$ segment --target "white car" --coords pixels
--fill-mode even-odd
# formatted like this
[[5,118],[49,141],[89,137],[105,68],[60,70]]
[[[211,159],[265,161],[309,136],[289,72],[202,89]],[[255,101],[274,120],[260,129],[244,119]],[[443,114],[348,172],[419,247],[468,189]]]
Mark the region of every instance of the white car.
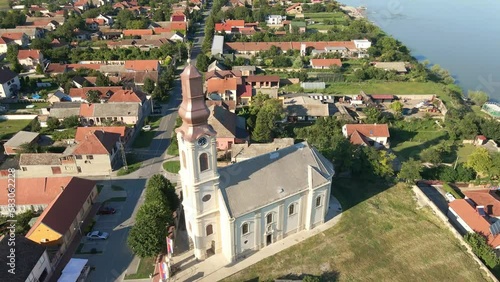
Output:
[[451,202],[455,200],[455,198],[451,193],[447,192],[445,195],[448,202]]
[[142,127],[142,130],[145,131],[150,131],[151,130],[151,126],[150,125],[146,125]]
[[96,231],[92,231],[86,235],[87,238],[91,240],[105,240],[109,237],[109,233],[105,232]]

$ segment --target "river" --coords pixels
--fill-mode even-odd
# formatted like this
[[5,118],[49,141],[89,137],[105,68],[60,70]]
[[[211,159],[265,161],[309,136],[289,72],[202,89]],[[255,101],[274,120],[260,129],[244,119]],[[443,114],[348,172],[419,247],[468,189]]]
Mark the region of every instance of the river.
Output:
[[500,0],[484,0],[479,2],[470,0],[443,0],[439,1],[431,0],[339,0],[344,4],[356,7],[363,6],[367,8],[365,12],[366,17],[386,32],[402,42],[411,49],[412,55],[421,61],[427,59],[433,64],[438,64],[451,72],[456,81],[464,90],[482,90],[489,94],[492,100],[500,102]]

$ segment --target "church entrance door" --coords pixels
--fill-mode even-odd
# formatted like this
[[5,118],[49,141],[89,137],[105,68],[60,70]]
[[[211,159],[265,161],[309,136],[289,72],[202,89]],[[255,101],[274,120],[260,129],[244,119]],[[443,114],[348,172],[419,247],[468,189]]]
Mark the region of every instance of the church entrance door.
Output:
[[272,244],[272,234],[268,234],[267,236],[266,234],[266,246]]

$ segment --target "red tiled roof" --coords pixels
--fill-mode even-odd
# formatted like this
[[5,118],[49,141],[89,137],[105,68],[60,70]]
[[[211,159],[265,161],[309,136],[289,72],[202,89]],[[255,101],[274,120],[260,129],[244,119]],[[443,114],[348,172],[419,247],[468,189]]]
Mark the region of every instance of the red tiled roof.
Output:
[[233,50],[240,51],[263,51],[270,50],[271,46],[275,46],[279,48],[283,51],[294,50],[300,50],[301,44],[305,44],[307,47],[311,47],[315,49],[322,50],[326,47],[345,47],[351,50],[356,50],[354,42],[350,41],[321,41],[317,42],[231,42],[225,43],[227,47]]
[[101,64],[68,64],[67,66],[68,68],[76,70],[77,69],[86,69],[95,70],[99,70],[101,66]]
[[490,224],[484,217],[479,215],[475,208],[468,201],[464,199],[457,199],[448,204],[451,209],[472,229],[476,232],[482,234],[487,237],[488,244],[494,248],[498,247],[500,244],[500,236],[493,236],[489,230]]
[[[33,205],[42,204],[47,205],[57,197],[61,193],[62,189],[61,187],[66,187],[71,181],[72,177],[51,177],[47,178],[42,177],[38,178],[20,178],[16,179],[16,205]],[[8,205],[8,193],[0,193],[0,205]],[[0,178],[0,184],[3,187],[8,187],[8,178]]]
[[394,95],[388,94],[373,94],[375,95],[370,95],[372,99],[379,100],[390,100],[394,99]]
[[310,61],[312,66],[315,67],[315,66],[324,67],[337,66],[341,67],[342,65],[342,63],[340,59],[311,59]]
[[126,36],[134,36],[149,35],[153,35],[153,30],[151,29],[130,29],[128,30],[123,30],[123,35]]
[[239,90],[237,94],[241,97],[244,98],[251,98],[252,96],[253,90],[251,85],[240,85],[242,86],[238,86],[238,90]]
[[185,20],[185,16],[183,15],[172,15],[171,20],[173,22],[183,22]]
[[136,102],[141,103],[146,99],[146,95],[141,92],[130,90],[120,90],[116,92],[109,98],[108,102]]
[[54,74],[62,73],[66,72],[68,70],[66,64],[50,63],[47,67],[45,71],[45,72],[50,74],[51,73],[56,73]]
[[101,26],[105,25],[105,23],[104,19],[92,18],[88,18],[85,20],[86,24],[91,24],[95,22],[96,23]]
[[355,130],[350,136],[350,142],[355,145],[364,145],[368,146],[369,144],[369,140],[365,139],[367,138],[358,132],[360,131]]
[[20,60],[28,58],[34,58],[39,59],[40,57],[40,50],[19,50],[17,58]]
[[486,212],[490,215],[496,217],[500,216],[500,202],[498,196],[495,195],[493,191],[486,189],[484,190],[464,191],[463,193],[469,198],[474,201],[477,205],[484,206]]
[[228,78],[226,79],[212,79],[207,81],[207,92],[210,93],[223,93],[227,90],[236,90],[237,88],[237,79],[235,78]]
[[296,3],[290,6],[291,7],[286,8],[286,11],[289,11],[294,9],[299,6],[301,6],[301,3]]
[[84,140],[86,135],[93,131],[103,131],[111,133],[119,134],[122,138],[126,136],[127,134],[128,128],[125,126],[111,126],[107,127],[103,126],[97,126],[93,127],[77,127],[76,133],[74,138],[76,142],[81,142]]
[[125,61],[125,67],[127,70],[142,71],[158,71],[159,65],[159,61],[157,60],[127,60],[129,61]]
[[487,137],[483,135],[478,135],[476,138],[480,140],[485,141],[487,140]]
[[387,124],[346,124],[347,134],[349,136],[355,132],[353,131],[357,131],[361,134],[367,137],[390,137],[388,126]]
[[106,93],[114,94],[115,93],[123,89],[121,86],[110,86],[106,87],[92,87],[74,88],[70,88],[69,95],[69,96],[74,98],[78,97],[82,99],[86,99],[87,97],[87,93],[90,91],[97,91],[101,94],[101,98],[106,98]]
[[80,116],[85,117],[93,117],[94,111],[94,104],[90,104],[82,103],[80,106]]
[[61,235],[61,236],[68,232],[75,219],[96,185],[96,181],[73,177],[70,182],[49,205],[43,212],[33,226],[26,235],[27,238],[37,230],[38,226],[42,223]]
[[109,132],[102,130],[93,130],[95,131],[90,131],[85,135],[83,140],[78,143],[72,154],[79,155],[95,154],[94,155],[102,154],[106,155],[111,153],[113,148],[120,138],[120,133]]
[[1,36],[2,38],[10,40],[18,40],[22,39],[25,34],[22,32],[12,32],[10,33],[2,33]]

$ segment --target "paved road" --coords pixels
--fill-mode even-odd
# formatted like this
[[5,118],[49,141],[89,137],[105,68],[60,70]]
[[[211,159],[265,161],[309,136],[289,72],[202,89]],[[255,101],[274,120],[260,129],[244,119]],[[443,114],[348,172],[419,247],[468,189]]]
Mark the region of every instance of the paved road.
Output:
[[[126,245],[127,238],[131,227],[135,222],[135,216],[138,210],[143,203],[144,199],[144,188],[149,177],[155,174],[163,172],[162,163],[171,156],[166,155],[166,150],[170,143],[176,119],[178,115],[177,111],[182,99],[181,90],[181,83],[178,76],[174,82],[170,100],[168,104],[164,105],[162,110],[164,114],[156,134],[149,148],[131,150],[142,159],[146,159],[140,169],[128,175],[120,177],[110,177],[102,182],[108,185],[117,185],[125,188],[127,195],[126,201],[121,204],[120,214],[117,214],[118,220],[112,222],[112,231],[109,238],[106,243],[104,253],[96,255],[75,255],[75,257],[89,258],[89,265],[95,267],[88,278],[88,281],[97,282],[119,281],[123,280],[125,273],[135,258]],[[194,44],[190,54],[191,64],[196,65],[196,56],[201,52],[201,48],[204,38],[204,24],[204,19],[195,36]],[[209,15],[210,12],[204,12],[205,18]]]

